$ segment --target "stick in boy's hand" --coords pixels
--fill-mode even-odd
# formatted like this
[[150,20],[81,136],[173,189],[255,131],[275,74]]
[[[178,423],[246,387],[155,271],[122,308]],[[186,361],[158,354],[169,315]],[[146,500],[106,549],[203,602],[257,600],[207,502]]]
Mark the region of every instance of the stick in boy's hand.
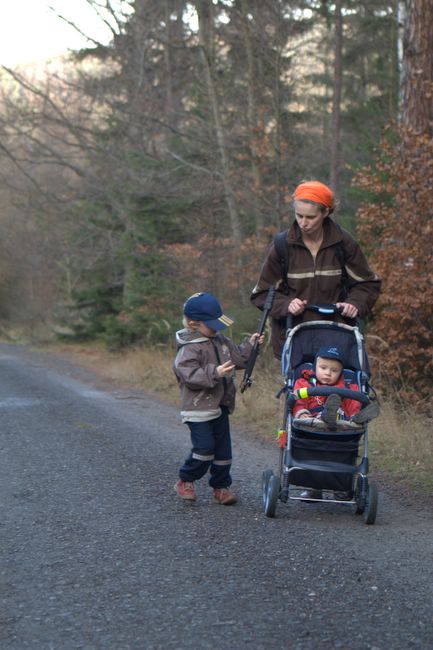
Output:
[[271,286],[269,289],[263,310],[261,321],[259,325],[259,331],[252,335],[250,342],[253,346],[245,371],[243,379],[240,386],[240,392],[243,393],[252,383],[251,375],[259,352],[259,346],[264,342],[264,332],[266,321],[271,309],[275,292],[275,287]]
[[251,336],[249,341],[253,347],[245,370],[243,379],[240,386],[240,392],[242,393],[251,385],[252,381],[251,376],[259,350],[260,345],[264,342],[264,334],[256,333]]

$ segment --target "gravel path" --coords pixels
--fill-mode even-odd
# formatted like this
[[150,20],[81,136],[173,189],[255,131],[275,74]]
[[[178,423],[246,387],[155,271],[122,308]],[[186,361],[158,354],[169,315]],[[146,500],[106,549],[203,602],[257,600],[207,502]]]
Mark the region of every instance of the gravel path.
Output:
[[187,428],[179,422],[178,411],[138,392],[101,383],[92,374],[60,358],[18,346],[1,345],[0,352],[1,575],[0,646],[2,650],[87,650],[288,649],[292,650],[433,648],[433,508],[407,496],[400,500],[389,486],[381,491],[377,524],[367,527],[351,507],[334,504],[279,503],[275,520],[264,517],[261,504],[261,471],[268,467],[276,469],[279,452],[274,445],[234,430],[234,487],[241,499],[237,506],[225,507],[211,504],[211,491],[204,480],[198,485],[199,499],[194,505],[181,502],[173,492],[178,466],[189,449]]

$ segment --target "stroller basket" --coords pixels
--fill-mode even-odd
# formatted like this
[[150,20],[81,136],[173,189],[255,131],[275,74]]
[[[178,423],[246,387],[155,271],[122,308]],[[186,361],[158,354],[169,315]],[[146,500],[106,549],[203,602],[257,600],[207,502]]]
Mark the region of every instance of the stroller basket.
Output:
[[[313,488],[340,491],[348,491],[352,488],[353,474],[356,470],[359,443],[362,433],[353,435],[339,436],[310,434],[306,432],[292,432],[291,444],[291,450],[286,452],[286,465],[290,467],[290,481],[291,485],[306,486]],[[300,465],[304,469],[299,469]]]

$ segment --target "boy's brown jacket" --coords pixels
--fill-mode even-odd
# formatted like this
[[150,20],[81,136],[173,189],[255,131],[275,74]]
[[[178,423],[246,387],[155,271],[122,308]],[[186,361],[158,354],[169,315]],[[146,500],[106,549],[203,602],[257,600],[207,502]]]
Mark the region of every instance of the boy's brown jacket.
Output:
[[[296,222],[289,228],[287,237],[288,255],[288,268],[287,279],[289,288],[287,293],[283,292],[280,260],[273,243],[270,247],[257,284],[252,292],[251,301],[259,308],[263,307],[269,287],[276,284],[277,288],[270,314],[272,318],[272,343],[275,355],[281,358],[281,351],[284,343],[288,305],[295,297],[306,300],[308,304],[331,304],[343,301],[341,297],[342,285],[342,269],[335,245],[340,241],[344,251],[345,264],[348,278],[346,297],[343,302],[349,302],[359,309],[359,318],[363,318],[370,312],[380,293],[381,280],[370,268],[364,255],[355,239],[345,230],[336,226],[331,218],[326,218],[323,224],[324,235],[323,241],[315,259],[303,242],[300,230]],[[317,314],[307,312],[295,321],[317,319]]]
[[236,388],[234,375],[221,378],[217,375],[216,367],[230,360],[240,369],[245,367],[252,348],[247,338],[238,346],[219,332],[215,337],[209,338],[187,329],[176,332],[177,353],[173,368],[179,383],[181,391],[181,416],[184,421],[203,421],[213,419],[219,416],[221,412],[220,405],[227,406],[230,414],[234,409]]

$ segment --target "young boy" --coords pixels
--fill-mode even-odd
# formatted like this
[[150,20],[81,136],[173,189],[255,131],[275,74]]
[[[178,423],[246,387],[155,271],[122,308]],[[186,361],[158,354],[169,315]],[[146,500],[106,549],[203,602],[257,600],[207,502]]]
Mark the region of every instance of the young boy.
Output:
[[[304,419],[309,418],[312,425],[318,428],[350,428],[354,428],[376,417],[379,413],[379,408],[376,402],[372,402],[361,411],[361,405],[359,401],[347,398],[342,399],[336,394],[332,394],[328,397],[324,396],[314,396],[298,399],[292,411],[294,418]],[[338,388],[348,388],[355,391],[360,390],[356,384],[346,385],[342,375],[343,365],[343,359],[340,350],[335,347],[321,347],[318,352],[315,359],[314,373],[308,378],[302,377],[295,382],[294,391],[304,387],[319,386],[334,386]]]
[[[232,482],[230,474],[232,459],[229,414],[234,411],[236,389],[234,378],[236,369],[245,367],[258,333],[254,334],[238,346],[220,332],[234,321],[224,315],[217,299],[209,293],[197,293],[190,297],[184,305],[184,328],[176,333],[177,353],[173,368],[179,383],[181,392],[181,418],[188,425],[191,434],[192,450],[179,471],[179,479],[174,486],[177,493],[182,499],[193,501],[197,499],[194,483],[210,471],[209,483],[213,490],[214,502],[224,505],[236,504],[237,498],[229,488]],[[258,342],[263,343],[263,335]]]

